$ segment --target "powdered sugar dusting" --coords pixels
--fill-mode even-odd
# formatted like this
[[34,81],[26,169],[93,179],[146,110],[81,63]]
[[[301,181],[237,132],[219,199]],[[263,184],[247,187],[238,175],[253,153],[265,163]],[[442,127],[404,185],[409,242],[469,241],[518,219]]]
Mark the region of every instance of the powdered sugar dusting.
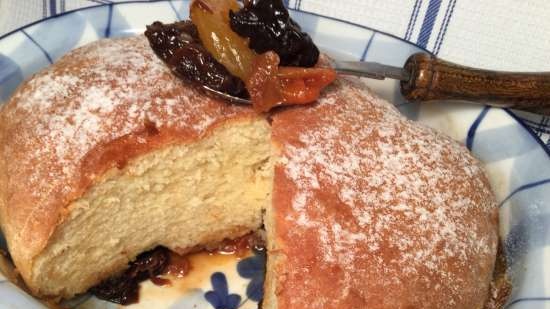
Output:
[[[274,120],[274,135],[282,145],[283,155],[279,163],[283,172],[275,179],[288,179],[295,195],[289,196],[289,208],[279,222],[288,248],[289,273],[285,286],[291,289],[293,278],[305,285],[286,299],[293,307],[312,308],[308,290],[317,290],[318,304],[332,308],[349,308],[369,304],[377,308],[400,308],[412,304],[422,307],[453,308],[450,304],[478,304],[480,299],[479,292],[487,285],[496,248],[496,206],[482,169],[465,148],[447,137],[405,119],[392,105],[373,96],[355,81],[341,80],[315,108],[287,112]],[[300,247],[305,238],[316,254],[315,262],[300,260],[303,254],[292,250]],[[387,294],[387,306],[381,306],[374,292],[391,287],[396,295]],[[416,298],[403,299],[404,289],[417,290],[418,284],[429,290]],[[301,273],[304,268],[319,272],[318,276],[305,276]],[[325,291],[322,286],[323,278],[335,284]],[[298,130],[288,123],[308,123]],[[275,196],[275,207],[285,198]],[[455,308],[472,308],[476,306],[459,306]],[[457,268],[462,272],[457,279]],[[421,303],[430,298],[432,303]],[[353,274],[351,279],[344,274]]]
[[[58,61],[55,65],[36,75],[21,87],[3,109],[2,122],[5,137],[2,145],[3,157],[17,159],[18,164],[8,164],[9,192],[15,192],[9,204],[13,212],[25,216],[22,234],[27,234],[38,247],[44,239],[29,236],[33,229],[54,228],[38,221],[44,221],[44,209],[62,209],[71,198],[77,197],[82,174],[81,165],[86,155],[99,146],[130,134],[143,131],[148,123],[161,130],[165,128],[172,131],[181,132],[182,139],[198,138],[218,122],[241,115],[252,115],[252,110],[207,98],[175,77],[165,65],[152,53],[145,36],[131,38],[102,40],[73,51]],[[58,220],[57,211],[50,211],[53,220]],[[32,208],[31,217],[26,209]],[[40,218],[34,218],[34,214],[40,214]]]

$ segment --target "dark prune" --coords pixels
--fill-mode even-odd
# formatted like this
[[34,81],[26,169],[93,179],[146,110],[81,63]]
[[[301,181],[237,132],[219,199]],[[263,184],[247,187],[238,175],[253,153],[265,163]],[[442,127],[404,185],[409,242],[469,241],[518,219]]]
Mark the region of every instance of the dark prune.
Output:
[[154,250],[144,253],[138,256],[135,261],[131,263],[129,268],[125,272],[118,276],[105,280],[98,285],[90,289],[90,292],[99,298],[112,302],[124,305],[136,303],[139,297],[139,283],[149,278],[155,277],[161,274],[166,267],[169,261],[169,251],[165,248],[160,247]]
[[204,85],[210,88],[236,96],[246,98],[248,95],[243,81],[234,76],[207,51],[201,44],[196,27],[189,21],[184,21],[171,24],[165,24],[156,22],[146,28],[145,34],[153,50],[169,67],[175,75],[182,79]]
[[242,36],[250,39],[249,47],[259,53],[263,53],[271,50],[276,52],[279,56],[281,60],[281,65],[286,66],[312,67],[317,63],[319,55],[319,51],[308,34],[302,32],[301,28],[295,21],[291,19],[287,10],[284,6],[281,0],[255,0],[246,2],[244,8],[235,13],[230,11],[230,23],[232,30]]
[[247,97],[247,94],[244,82],[238,78],[230,74],[224,66],[218,62],[205,50],[203,46],[195,43],[188,43],[176,51],[175,56],[168,63],[174,73],[179,77],[197,82],[216,90],[240,97]]
[[185,44],[191,42],[200,42],[196,28],[191,21],[182,21],[167,25],[157,21],[147,27],[145,34],[149,41],[152,48],[163,61],[168,61],[174,54],[176,49],[180,48]]

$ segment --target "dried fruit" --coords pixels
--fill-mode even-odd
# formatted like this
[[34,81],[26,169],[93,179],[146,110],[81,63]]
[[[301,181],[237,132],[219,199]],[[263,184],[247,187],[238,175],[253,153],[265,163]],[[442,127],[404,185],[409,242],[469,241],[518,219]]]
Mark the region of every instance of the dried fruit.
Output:
[[279,63],[279,58],[277,54],[273,52],[268,52],[256,57],[256,58],[253,64],[253,69],[250,76],[246,81],[246,84],[254,109],[260,112],[265,112],[278,105],[282,105],[285,101],[282,93],[280,81],[278,77]]
[[[193,23],[181,22],[167,25],[157,22],[147,28],[146,34],[155,53],[168,64],[172,71],[182,79],[190,80],[234,96],[245,97],[249,95],[255,109],[260,112],[265,112],[278,105],[304,104],[315,101],[323,88],[335,79],[336,74],[332,69],[279,67],[280,59],[277,50],[285,57],[288,63],[300,65],[312,65],[317,62],[318,50],[307,35],[301,31],[298,25],[288,17],[288,13],[280,1],[267,2],[260,0],[256,2],[245,0],[245,8],[237,13],[240,8],[236,0],[193,0],[190,10]],[[230,28],[230,17],[237,18],[242,12],[266,19],[257,21],[263,33],[258,37],[269,42],[267,51],[259,55],[248,47],[248,39],[242,38]],[[281,32],[267,38],[266,33],[274,29]],[[286,38],[290,40],[282,45],[279,40]],[[255,46],[259,41],[250,44]],[[270,52],[271,47],[276,50]]]
[[257,57],[254,63],[254,68],[250,78],[245,81],[255,110],[262,112],[266,112],[275,106],[288,105],[305,104],[313,102],[319,97],[321,90],[332,82],[336,77],[336,72],[328,68],[312,68],[278,67],[279,57],[273,52],[267,52]]
[[195,42],[200,42],[196,28],[190,21],[183,21],[170,24],[165,24],[157,21],[146,27],[145,34],[149,41],[151,46],[155,52],[163,61],[167,61],[173,57],[176,50],[184,46],[185,44]]
[[290,102],[296,104],[303,104],[315,101],[320,95],[320,91],[334,81],[336,77],[336,73],[334,70],[326,68],[308,68],[286,67],[280,67],[278,73],[278,77],[280,81],[282,92],[285,102]]
[[236,13],[230,11],[230,21],[231,29],[240,35],[250,39],[249,47],[258,53],[263,53],[269,51],[274,51],[279,55],[280,59],[281,65],[286,66],[312,67],[317,63],[319,55],[319,51],[308,34],[302,31],[300,26],[293,20],[291,19],[287,10],[281,0],[257,0],[245,2],[245,7]]
[[201,44],[196,27],[189,21],[184,21],[171,24],[164,24],[157,22],[147,27],[145,34],[149,41],[152,48],[155,52],[170,68],[177,76],[185,80],[207,86],[216,90],[240,97],[249,97],[243,81],[234,76],[207,51]]
[[[238,16],[231,12],[239,10],[239,6],[235,0],[195,0],[191,5],[191,18],[197,27],[200,39],[208,51],[233,74],[239,77],[244,81],[254,107],[258,112],[266,112],[274,106],[292,104],[303,104],[315,101],[319,96],[321,89],[333,81],[336,75],[334,71],[329,69],[285,68],[279,68],[280,58],[277,53],[270,51],[258,55],[247,46],[247,41],[233,32],[229,25],[229,16]],[[277,6],[277,1],[273,1],[276,11],[269,13],[274,16],[281,15],[279,22],[294,23],[288,16],[286,9]],[[243,10],[250,8],[251,12],[258,9],[263,12],[261,18],[268,14],[264,10],[273,8],[260,0],[256,5],[249,3]],[[299,26],[290,26],[280,25],[278,29],[284,29],[288,32],[299,30]],[[294,54],[294,60],[301,59],[299,55]],[[266,17],[268,22],[275,23],[274,21]],[[318,56],[318,50],[315,56],[315,64]],[[278,39],[286,37],[282,34]],[[318,49],[311,43],[315,50]]]
[[230,73],[244,80],[248,79],[256,53],[248,47],[248,41],[232,31],[229,25],[229,15],[230,11],[238,11],[240,8],[236,0],[194,0],[191,4],[190,11],[191,19],[196,26],[203,45],[212,55],[216,59],[227,68]]
[[138,302],[139,296],[139,283],[148,279],[155,277],[163,272],[169,260],[169,251],[165,248],[159,247],[151,251],[143,253],[137,257],[135,261],[131,263],[129,268],[123,273],[118,276],[105,280],[98,285],[90,289],[90,292],[101,299],[120,304],[126,305]]

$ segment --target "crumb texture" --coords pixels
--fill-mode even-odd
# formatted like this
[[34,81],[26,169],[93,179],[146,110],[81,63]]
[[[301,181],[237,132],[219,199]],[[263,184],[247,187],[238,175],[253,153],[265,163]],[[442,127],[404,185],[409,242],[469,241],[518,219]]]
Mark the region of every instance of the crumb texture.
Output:
[[[64,208],[72,201],[80,197],[99,175],[116,165],[122,166],[131,157],[169,143],[189,141],[204,137],[210,129],[230,119],[252,117],[253,112],[249,109],[210,99],[178,80],[153,53],[144,36],[122,39],[105,39],[72,51],[56,63],[24,83],[2,109],[0,124],[2,135],[0,153],[2,158],[10,158],[10,162],[3,162],[3,198],[0,217],[9,218],[3,225],[15,260],[31,261],[34,256],[45,247],[56,226],[68,215]],[[30,263],[17,265],[24,274],[29,274]],[[116,141],[120,142],[119,147],[106,147]]]
[[180,252],[241,235],[260,228],[264,209],[269,251],[264,309],[398,309],[425,308],[480,309],[486,300],[495,259],[497,243],[497,207],[483,170],[467,149],[443,135],[404,118],[391,104],[376,97],[356,79],[340,79],[326,90],[315,106],[285,108],[273,115],[272,127],[250,109],[209,98],[178,80],[152,52],[143,36],[99,41],[76,50],[25,83],[0,111],[0,220],[17,268],[34,293],[71,297],[122,269],[141,252],[161,245]]
[[463,146],[443,135],[404,118],[391,104],[373,96],[358,81],[340,80],[314,108],[294,108],[277,115],[273,123],[274,141],[279,144],[281,155],[275,169],[273,206],[266,221],[272,240],[268,245],[272,251],[268,276],[276,281],[268,284],[267,308],[465,308],[483,308],[492,272],[497,242],[497,213],[495,201],[482,168]]
[[270,129],[266,121],[260,119],[217,128],[209,137],[191,144],[172,146],[157,150],[130,161],[123,170],[114,169],[109,172],[83,196],[69,205],[70,214],[63,224],[57,228],[48,245],[35,260],[32,280],[41,290],[41,294],[71,296],[126,268],[127,264],[139,254],[160,245],[181,253],[196,247],[216,244],[227,238],[232,239],[259,229],[262,224],[262,211],[270,201],[272,174],[270,163]]

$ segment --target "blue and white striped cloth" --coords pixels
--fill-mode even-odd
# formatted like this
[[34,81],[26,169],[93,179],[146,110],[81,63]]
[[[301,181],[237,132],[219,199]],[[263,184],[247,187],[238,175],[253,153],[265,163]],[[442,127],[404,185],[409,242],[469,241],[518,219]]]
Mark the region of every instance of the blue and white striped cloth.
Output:
[[[550,30],[550,1],[542,0],[519,1],[515,0],[384,0],[341,0],[337,1],[317,0],[284,0],[286,5],[294,9],[344,20],[375,29],[409,41],[427,50],[444,59],[466,65],[497,70],[526,71],[550,71],[550,62],[548,58],[550,51],[550,41],[548,37]],[[15,29],[38,20],[83,7],[125,1],[115,0],[0,0],[0,36]],[[550,147],[550,117],[525,113],[516,114]],[[365,51],[369,48],[366,42]]]

